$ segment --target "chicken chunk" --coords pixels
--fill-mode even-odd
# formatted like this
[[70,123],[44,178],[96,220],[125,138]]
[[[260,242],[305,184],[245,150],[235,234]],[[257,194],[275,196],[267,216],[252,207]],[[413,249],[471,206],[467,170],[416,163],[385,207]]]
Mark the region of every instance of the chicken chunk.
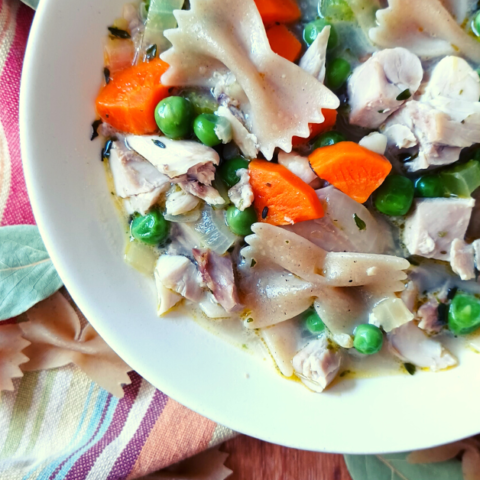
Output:
[[434,371],[442,370],[457,365],[457,359],[439,342],[430,338],[412,321],[394,330],[388,334],[389,344],[393,353],[404,361],[409,362],[421,368],[428,368]]
[[359,141],[359,145],[381,155],[384,155],[386,150],[387,144],[387,138],[385,135],[378,132],[373,132],[368,135],[364,137]]
[[298,63],[300,67],[323,83],[325,78],[326,69],[326,65],[327,46],[330,35],[331,27],[329,26],[325,26],[319,35],[318,34],[314,41],[309,47]]
[[434,258],[439,260],[450,261],[450,252],[453,239],[463,239],[469,223],[472,210],[475,203],[475,199],[451,198],[426,198],[415,200],[415,209],[406,220],[403,240],[410,254],[423,256],[429,258]]
[[232,261],[229,255],[221,256],[209,250],[203,251],[198,249],[194,249],[193,254],[198,264],[203,279],[208,288],[212,291],[216,301],[228,312],[241,311],[241,307],[235,282]]
[[295,372],[305,385],[314,391],[320,393],[330,384],[339,372],[342,362],[343,356],[341,350],[330,344],[326,336],[323,336],[310,343],[296,354],[292,363]]
[[[378,128],[386,119],[403,105],[406,99],[414,95],[420,85],[423,75],[423,70],[419,58],[404,48],[394,48],[380,51],[376,53],[368,60],[355,69],[348,82],[348,90],[351,108],[350,123],[372,129]],[[406,98],[397,99],[402,92]]]
[[199,202],[198,198],[180,189],[169,194],[167,198],[165,206],[166,208],[166,213],[169,215],[181,215],[191,211],[197,207]]
[[244,211],[244,210],[252,205],[254,198],[253,191],[250,182],[250,177],[247,169],[239,169],[236,173],[240,180],[239,182],[228,191],[228,196],[232,202],[240,211]]
[[186,257],[179,255],[161,255],[158,260],[154,272],[159,302],[158,313],[160,315],[164,314],[184,297],[194,302],[199,302],[203,296],[203,290],[201,284],[201,278],[198,271],[193,263]]
[[432,334],[439,333],[443,329],[444,325],[439,320],[438,308],[440,304],[436,298],[432,297],[418,309],[417,316],[420,321],[418,325],[419,328],[426,331],[428,334]]
[[466,243],[463,239],[457,238],[452,241],[450,252],[450,262],[453,272],[460,276],[461,280],[469,280],[475,278],[474,248],[472,245]]
[[289,170],[304,181],[305,183],[309,184],[314,181],[318,178],[316,174],[313,171],[307,158],[299,155],[295,153],[287,153],[280,151],[278,155],[278,163],[283,166]]

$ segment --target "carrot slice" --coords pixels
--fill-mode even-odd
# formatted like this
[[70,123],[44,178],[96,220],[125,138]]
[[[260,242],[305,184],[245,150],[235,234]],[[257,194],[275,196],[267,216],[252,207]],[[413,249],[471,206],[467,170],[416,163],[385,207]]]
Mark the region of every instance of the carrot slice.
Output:
[[282,25],[276,25],[266,30],[266,32],[271,48],[275,53],[292,62],[294,62],[299,56],[302,49],[302,43],[289,31],[285,25],[281,24]]
[[254,195],[254,205],[259,221],[275,225],[287,225],[323,217],[324,213],[322,205],[313,188],[283,166],[263,160],[253,160],[249,166],[250,181]]
[[153,133],[158,130],[154,116],[154,111],[157,105],[163,98],[167,97],[169,88],[161,84],[161,77],[168,68],[168,64],[159,59],[147,63],[143,63],[129,68],[117,74],[100,92],[96,101],[97,112],[103,121],[108,123],[118,130],[139,135]]
[[276,22],[283,23],[290,23],[299,20],[301,16],[301,12],[295,0],[255,0],[255,2],[263,21],[266,25],[270,25]]
[[383,156],[373,152],[353,142],[341,142],[333,145],[316,149],[308,158],[313,169],[318,176],[327,181],[359,203],[364,203],[369,197],[383,182],[392,169],[390,162]]
[[337,116],[337,111],[332,109],[322,109],[322,112],[325,118],[324,122],[319,124],[309,124],[310,130],[310,134],[308,138],[294,137],[292,139],[292,145],[295,146],[306,143],[313,139],[317,136],[332,129],[335,125]]

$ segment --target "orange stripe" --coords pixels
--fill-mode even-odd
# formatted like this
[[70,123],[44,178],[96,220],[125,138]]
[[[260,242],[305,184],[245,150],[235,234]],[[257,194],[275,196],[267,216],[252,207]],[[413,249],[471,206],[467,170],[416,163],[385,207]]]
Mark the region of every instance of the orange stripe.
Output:
[[207,448],[214,432],[216,427],[216,423],[190,410],[170,398],[161,415],[154,426],[127,480],[138,478],[178,462]]

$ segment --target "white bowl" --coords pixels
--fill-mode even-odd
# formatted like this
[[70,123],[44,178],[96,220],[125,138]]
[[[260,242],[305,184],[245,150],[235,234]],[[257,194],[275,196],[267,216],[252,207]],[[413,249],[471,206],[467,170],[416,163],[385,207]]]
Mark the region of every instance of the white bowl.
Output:
[[282,379],[271,366],[213,336],[188,318],[160,319],[155,314],[155,301],[150,282],[123,262],[124,233],[107,187],[103,166],[100,160],[100,143],[89,141],[90,125],[95,116],[94,99],[101,83],[102,67],[102,42],[107,27],[120,12],[124,0],[42,0],[32,30],[26,56],[21,93],[21,135],[25,174],[36,219],[48,250],[71,295],[99,333],[126,362],[159,389],[200,414],[240,432],[272,442],[296,448],[330,452],[359,453],[393,452],[427,447],[456,440],[480,432],[480,417],[477,413],[480,389],[480,356],[467,351],[462,355],[460,368],[437,374],[419,373],[412,377],[404,375],[343,382],[323,394],[313,394],[299,384]]

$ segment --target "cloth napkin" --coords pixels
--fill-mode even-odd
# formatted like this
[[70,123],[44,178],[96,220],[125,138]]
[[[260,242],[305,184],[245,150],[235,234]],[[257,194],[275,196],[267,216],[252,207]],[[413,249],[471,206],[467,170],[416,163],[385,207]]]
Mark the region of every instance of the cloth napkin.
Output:
[[[14,380],[14,391],[0,394],[0,480],[29,479],[108,480],[135,479],[156,471],[224,441],[234,435],[232,431],[187,409],[155,388],[135,373],[130,374],[132,382],[124,388],[124,398],[117,399],[94,383],[77,367],[71,365],[54,370],[26,373],[23,378]],[[27,194],[22,168],[19,135],[19,92],[23,58],[29,31],[33,17],[33,11],[18,0],[0,0],[0,226],[27,224],[34,225],[35,221]]]

